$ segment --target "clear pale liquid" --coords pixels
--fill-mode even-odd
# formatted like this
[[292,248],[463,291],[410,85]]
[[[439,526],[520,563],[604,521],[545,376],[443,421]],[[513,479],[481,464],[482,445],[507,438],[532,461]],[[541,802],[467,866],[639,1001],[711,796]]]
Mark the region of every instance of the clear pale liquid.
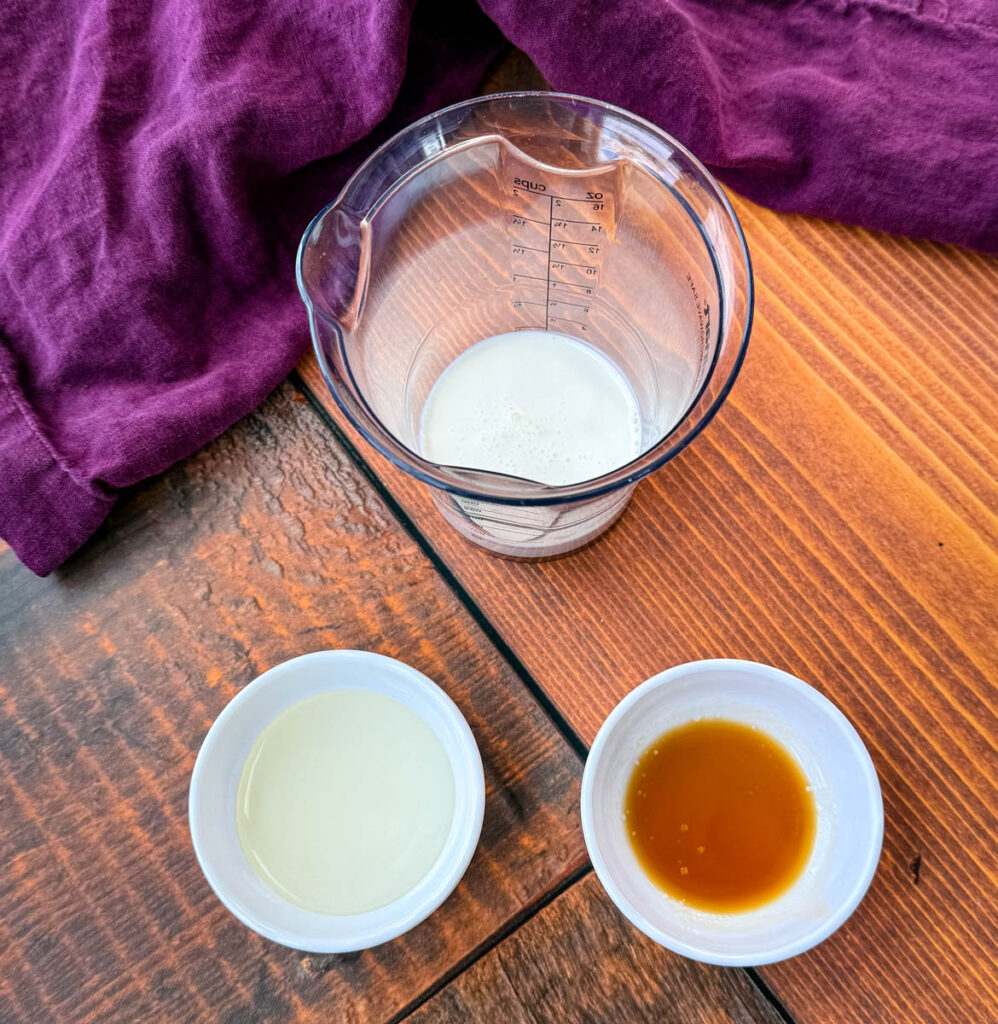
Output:
[[444,846],[454,814],[454,781],[449,759],[439,739],[421,717],[396,700],[369,691],[337,690],[315,696],[292,706],[267,727],[256,742],[244,766],[238,790],[236,813],[239,838],[248,860],[263,881],[283,897],[308,910],[329,914],[356,914],[384,906],[410,891],[430,870]]

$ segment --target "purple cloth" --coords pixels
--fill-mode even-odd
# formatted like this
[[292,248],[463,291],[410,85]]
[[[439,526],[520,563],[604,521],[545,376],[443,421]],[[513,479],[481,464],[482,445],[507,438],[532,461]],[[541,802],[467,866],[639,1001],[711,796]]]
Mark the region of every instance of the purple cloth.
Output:
[[292,367],[307,345],[304,314],[293,283],[293,252],[305,224],[378,140],[419,114],[470,95],[504,34],[532,56],[554,87],[612,101],[654,120],[686,143],[733,187],[763,204],[998,251],[998,13],[988,0],[820,0],[786,4],[720,0],[481,0],[492,24],[473,3],[393,0],[212,0],[8,0],[0,14],[0,533],[30,569],[47,574],[95,530],[119,491],[189,454],[258,404]]
[[484,0],[483,5],[511,40],[527,52],[555,87],[616,103],[659,124],[685,144],[731,188],[773,209],[811,214],[899,233],[998,252],[998,4],[993,0],[806,0],[768,3],[755,0],[627,0],[623,2]]

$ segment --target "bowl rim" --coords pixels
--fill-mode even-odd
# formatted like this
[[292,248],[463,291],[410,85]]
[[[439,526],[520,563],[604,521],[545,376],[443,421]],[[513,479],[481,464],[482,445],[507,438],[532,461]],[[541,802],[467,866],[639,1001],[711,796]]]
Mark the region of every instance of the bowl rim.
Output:
[[[706,659],[676,665],[649,678],[630,691],[611,711],[602,724],[592,745],[584,768],[580,800],[583,835],[594,870],[604,888],[617,907],[632,924],[657,943],[687,958],[722,966],[757,967],[777,962],[807,951],[826,939],[846,921],[864,897],[876,872],[882,848],[884,821],[882,795],[878,777],[870,754],[854,726],[837,706],[814,687],[785,671],[759,662],[735,659]],[[643,912],[626,897],[616,883],[599,847],[593,810],[593,790],[604,750],[610,737],[628,710],[652,693],[683,677],[707,671],[717,672],[736,671],[765,677],[789,688],[810,701],[843,731],[871,797],[864,810],[872,822],[874,838],[846,895],[822,921],[795,941],[749,954],[726,954],[680,941],[653,924]]]
[[[228,911],[255,933],[289,948],[316,953],[343,953],[360,951],[393,939],[421,923],[447,899],[464,875],[477,848],[484,818],[485,784],[481,754],[467,720],[449,695],[436,683],[407,663],[375,652],[349,649],[326,649],[305,654],[275,664],[243,687],[224,707],[210,727],[200,747],[192,771],[188,797],[188,821],[195,857],[209,886]],[[317,942],[312,931],[306,935],[291,928],[280,927],[246,907],[231,884],[230,872],[213,861],[203,843],[203,825],[196,806],[208,772],[213,771],[212,753],[222,734],[280,679],[289,688],[296,670],[318,662],[386,669],[416,689],[424,706],[435,705],[455,728],[456,742],[434,730],[455,767],[459,764],[468,780],[472,803],[463,810],[455,805],[455,820],[460,816],[464,831],[450,835],[430,872],[440,870],[441,862],[448,867],[434,887],[417,904],[411,904],[412,889],[376,912],[382,914],[396,905],[399,912],[377,928],[362,922],[369,914],[317,915],[275,894],[287,906],[311,918],[327,917],[338,926],[328,940]],[[318,694],[352,687],[348,685],[335,685],[305,694],[267,719],[264,729],[292,705]],[[344,922],[359,924],[355,932],[344,931]],[[371,692],[384,692],[377,684]]]

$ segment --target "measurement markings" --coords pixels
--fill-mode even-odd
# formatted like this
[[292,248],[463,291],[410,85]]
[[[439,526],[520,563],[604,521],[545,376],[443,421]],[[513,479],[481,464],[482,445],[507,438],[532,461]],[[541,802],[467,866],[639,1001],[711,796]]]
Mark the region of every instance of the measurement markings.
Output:
[[[559,282],[552,282],[551,286],[560,288],[564,287],[581,288],[588,294],[592,294],[592,286],[586,284],[561,281]],[[554,300],[558,302],[562,300]]]
[[[583,330],[589,329],[584,322],[551,313],[551,307],[560,303],[565,307],[578,309],[588,316],[590,306],[584,302],[568,302],[552,297],[552,292],[559,288],[579,288],[587,296],[592,296],[599,283],[600,273],[598,266],[563,259],[559,257],[570,245],[586,248],[590,256],[599,257],[601,247],[593,244],[594,239],[580,240],[553,236],[554,226],[568,231],[570,225],[581,224],[590,228],[589,235],[605,236],[605,228],[601,222],[587,218],[561,218],[555,219],[555,209],[566,203],[585,204],[598,215],[606,209],[603,192],[587,193],[585,198],[563,196],[541,191],[523,191],[516,187],[511,192],[515,199],[548,199],[548,220],[521,215],[512,211],[508,212],[514,226],[523,226],[528,223],[547,225],[547,248],[512,243],[511,247],[513,255],[523,255],[527,252],[547,252],[548,258],[545,277],[514,272],[512,276],[514,281],[543,283],[545,287],[545,329],[550,329],[551,319],[559,320],[579,326]],[[569,267],[581,269],[587,278],[586,282],[576,282],[552,280],[552,270],[565,271]],[[540,301],[521,300],[515,305],[542,305]]]
[[556,260],[552,258],[551,262],[559,266],[570,266],[579,267],[592,272],[595,276],[597,268],[590,265],[574,263],[560,259]]
[[552,228],[553,220],[554,198],[549,199],[549,213],[547,233],[548,242],[547,247],[549,259],[547,265],[546,295],[545,314],[545,330],[549,329],[552,257]]
[[522,194],[518,189],[514,189],[514,198],[523,198],[524,196],[536,198],[547,198],[552,201],[563,201],[579,203],[598,204],[604,204],[605,202],[602,193],[596,193],[592,196],[585,198],[561,196],[545,192],[535,192],[531,190],[527,190]]

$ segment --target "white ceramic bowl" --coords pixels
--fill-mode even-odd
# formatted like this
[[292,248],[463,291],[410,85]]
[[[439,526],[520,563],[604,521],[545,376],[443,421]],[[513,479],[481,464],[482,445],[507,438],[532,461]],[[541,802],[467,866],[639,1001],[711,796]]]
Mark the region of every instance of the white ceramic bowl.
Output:
[[[642,683],[619,703],[600,728],[585,766],[581,798],[582,827],[592,863],[605,890],[628,919],[656,942],[686,957],[723,966],[759,966],[797,955],[824,940],[847,919],[864,895],[875,873],[883,837],[883,812],[880,788],[872,761],[858,734],[841,712],[819,692],[788,673],[761,664],[734,660],[709,660],[676,666]],[[817,813],[816,837],[811,857],[798,880],[782,896],[755,910],[734,914],[720,914],[692,909],[657,888],[640,868],[623,825],[624,796],[634,762],[653,740],[669,729],[700,718],[725,718],[756,726],[783,744],[796,758],[813,787]]]
[[[207,881],[225,906],[247,926],[268,939],[309,952],[340,953],[370,948],[406,932],[432,913],[456,887],[472,858],[483,823],[485,788],[481,758],[471,730],[458,708],[442,689],[418,671],[394,659],[368,652],[345,650],[310,653],[275,666],[247,685],[223,710],[205,737],[194,767],[189,794],[189,821],[194,849]],[[282,898],[261,880],[244,855],[236,829],[236,795],[244,763],[258,736],[277,716],[301,700],[336,689],[371,690],[400,701],[423,718],[439,738],[449,756],[454,778],[455,808],[450,832],[436,863],[410,892],[380,909],[352,915],[330,915],[310,912]]]

